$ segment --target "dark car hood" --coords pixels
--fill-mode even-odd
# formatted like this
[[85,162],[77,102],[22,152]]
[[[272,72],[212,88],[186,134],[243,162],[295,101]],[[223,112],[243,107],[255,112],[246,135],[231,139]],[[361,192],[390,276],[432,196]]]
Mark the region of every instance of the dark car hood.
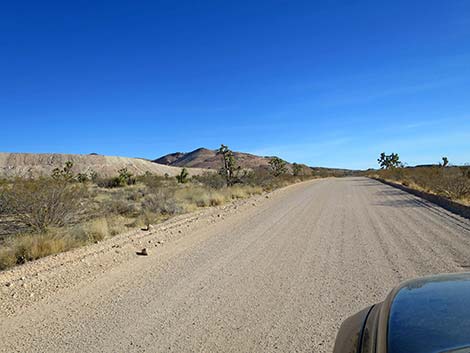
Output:
[[[436,353],[458,351],[465,347],[469,347],[468,352],[470,352],[470,272],[461,274],[439,275],[406,282],[393,293],[388,324],[387,353],[402,353],[406,352],[421,353]],[[464,348],[463,352],[467,352]]]

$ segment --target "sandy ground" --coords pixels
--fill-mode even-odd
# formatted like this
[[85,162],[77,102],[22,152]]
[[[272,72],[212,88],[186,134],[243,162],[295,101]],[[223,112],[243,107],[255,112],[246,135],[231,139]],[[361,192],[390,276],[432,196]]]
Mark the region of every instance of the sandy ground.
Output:
[[[338,327],[343,319],[366,306],[383,299],[392,287],[405,279],[433,273],[464,271],[470,267],[470,222],[409,194],[366,178],[346,178],[317,180],[291,186],[271,194],[180,217],[160,225],[151,232],[136,232],[120,236],[90,247],[46,259],[0,274],[0,352],[331,352]],[[149,256],[136,256],[135,251],[143,247],[148,248]]]

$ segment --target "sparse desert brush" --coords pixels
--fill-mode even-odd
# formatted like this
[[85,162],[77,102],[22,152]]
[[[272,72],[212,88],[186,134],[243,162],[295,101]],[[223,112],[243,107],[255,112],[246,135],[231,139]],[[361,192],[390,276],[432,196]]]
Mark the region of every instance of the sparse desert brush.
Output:
[[121,216],[110,216],[106,217],[108,225],[109,235],[114,236],[123,233],[129,230],[129,229],[132,225],[133,220],[134,219]]
[[254,195],[258,195],[263,193],[263,188],[259,186],[253,186],[247,185],[249,186],[235,186],[231,188],[231,198],[245,198]]
[[109,215],[109,214],[125,216],[131,217],[139,215],[139,210],[138,206],[139,206],[136,202],[131,200],[127,200],[124,194],[118,194],[111,194],[109,198],[101,201],[101,208],[104,215]]
[[4,270],[17,264],[17,261],[14,250],[12,248],[3,246],[0,250],[0,271]]
[[220,190],[216,191],[213,191],[209,192],[209,206],[216,206],[224,204],[229,198],[226,194]]
[[208,172],[206,172],[201,175],[199,175],[193,176],[193,181],[194,181],[203,185],[203,186],[215,189],[220,189],[225,187],[226,185],[226,181],[225,177],[218,173]]
[[175,198],[184,204],[194,205],[198,207],[204,207],[210,205],[210,190],[202,187],[196,186],[191,186],[189,187],[185,187],[180,189],[175,192]]
[[149,189],[146,196],[143,199],[141,205],[142,210],[153,213],[163,215],[172,215],[177,214],[182,212],[182,208],[175,197],[174,190],[166,188],[158,188],[156,189]]
[[1,193],[2,213],[7,214],[13,221],[31,230],[44,232],[48,227],[59,227],[76,223],[80,220],[84,213],[87,189],[84,185],[71,183],[61,180],[54,180],[50,178],[43,178],[39,179],[16,179],[10,184],[2,187]]
[[466,175],[467,170],[466,167],[447,167],[435,165],[436,166],[428,166],[408,168],[400,168],[386,169],[373,172],[372,176],[378,177],[384,179],[397,182],[409,187],[443,196],[450,199],[467,203],[470,196],[470,178]]
[[51,232],[36,234],[24,234],[18,235],[8,240],[4,245],[4,249],[2,249],[3,266],[8,267],[12,265],[12,257],[14,257],[14,264],[20,264],[54,254],[66,251],[76,247],[80,244],[75,238],[69,235],[53,231]]
[[144,185],[149,189],[152,190],[156,190],[160,188],[170,186],[167,184],[175,184],[173,177],[171,180],[162,176],[155,175],[151,173],[145,173],[143,176],[137,177],[137,181],[142,183]]
[[107,220],[105,217],[101,217],[91,221],[87,224],[84,227],[84,229],[88,239],[93,242],[101,241],[105,238],[110,234]]

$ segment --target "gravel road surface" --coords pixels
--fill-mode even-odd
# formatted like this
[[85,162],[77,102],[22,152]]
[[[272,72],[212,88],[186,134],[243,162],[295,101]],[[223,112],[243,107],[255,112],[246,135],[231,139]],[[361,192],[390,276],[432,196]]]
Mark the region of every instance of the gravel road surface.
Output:
[[[299,184],[231,206],[187,216],[144,235],[136,234],[94,245],[88,249],[40,261],[0,275],[0,352],[327,352],[331,352],[338,327],[343,319],[366,306],[382,300],[391,288],[403,280],[427,274],[464,271],[470,267],[470,222],[416,197],[373,180],[361,178],[315,180]],[[137,256],[134,251],[147,243],[150,256]],[[157,244],[157,240],[170,233],[175,237]]]

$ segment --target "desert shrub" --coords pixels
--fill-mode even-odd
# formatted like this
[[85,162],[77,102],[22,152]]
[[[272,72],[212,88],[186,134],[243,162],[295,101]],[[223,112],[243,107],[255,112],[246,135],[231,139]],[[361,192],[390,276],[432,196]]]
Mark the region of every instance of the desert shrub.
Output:
[[203,207],[210,205],[210,191],[205,188],[197,186],[190,186],[192,187],[187,187],[177,190],[175,194],[175,198],[183,204],[185,204],[190,207],[192,206]]
[[157,214],[166,215],[172,215],[177,214],[182,212],[182,208],[178,203],[174,196],[174,193],[170,190],[162,188],[154,190],[145,197],[142,202],[142,209],[145,211]]
[[298,176],[302,174],[303,167],[301,167],[303,166],[296,163],[293,163],[292,167],[292,171],[294,176]]
[[8,241],[5,245],[4,253],[9,254],[8,261],[11,261],[11,257],[13,256],[16,264],[20,264],[47,256],[53,254],[59,253],[73,248],[79,245],[76,239],[68,235],[54,232],[46,232],[48,233],[32,234],[25,234],[16,236]]
[[399,168],[377,171],[372,174],[381,178],[401,183],[407,186],[420,189],[456,200],[462,200],[470,197],[470,178],[467,177],[465,167],[445,167],[441,166],[432,166],[408,168]]
[[126,168],[121,168],[123,169],[118,170],[119,175],[118,176],[106,178],[106,177],[99,178],[96,174],[93,178],[97,186],[104,188],[116,188],[123,187],[127,185],[135,185],[137,180]]
[[5,247],[1,247],[3,248],[0,248],[0,271],[8,268],[14,266],[17,262],[17,261],[14,250],[10,248]]
[[152,174],[152,173],[147,172],[142,176],[137,177],[137,181],[142,183],[150,190],[155,190],[160,188],[167,184],[167,180],[168,178]]
[[121,180],[118,178],[120,177],[113,177],[109,178],[97,178],[95,181],[96,185],[103,188],[114,188],[121,187]]
[[129,218],[122,216],[109,216],[107,217],[106,218],[108,226],[109,234],[109,235],[114,236],[120,234],[129,230],[129,228],[132,224],[129,219]]
[[260,186],[240,186],[236,185],[238,186],[234,186],[227,189],[227,193],[228,193],[230,199],[239,199],[248,197],[253,195],[260,194],[264,191],[263,190]]
[[279,182],[278,178],[274,177],[274,176],[268,169],[264,168],[258,168],[251,171],[244,173],[240,178],[241,184],[246,185],[255,186],[259,186],[268,191],[274,189]]
[[90,180],[88,174],[84,173],[78,173],[76,177],[76,180],[81,183],[84,183]]
[[287,162],[278,157],[273,157],[269,162],[270,167],[272,172],[275,177],[278,177],[282,175],[287,173]]
[[208,172],[193,177],[193,180],[200,183],[205,186],[211,188],[216,189],[220,189],[226,186],[226,181],[225,177],[220,174]]
[[4,211],[12,220],[12,221],[35,231],[44,231],[49,227],[60,227],[75,223],[80,220],[83,215],[85,208],[85,200],[87,189],[82,185],[69,183],[65,181],[46,178],[36,180],[30,179],[17,179],[10,185],[3,187],[1,191],[1,207]]
[[95,242],[100,241],[107,237],[109,234],[108,222],[106,218],[105,217],[101,217],[96,219],[95,219],[90,222],[84,226],[85,234],[87,235],[87,239],[90,241]]
[[112,195],[110,199],[104,200],[102,203],[102,208],[105,214],[110,214],[126,216],[134,216],[138,214],[138,210],[137,206],[134,202],[121,198],[117,195]]

